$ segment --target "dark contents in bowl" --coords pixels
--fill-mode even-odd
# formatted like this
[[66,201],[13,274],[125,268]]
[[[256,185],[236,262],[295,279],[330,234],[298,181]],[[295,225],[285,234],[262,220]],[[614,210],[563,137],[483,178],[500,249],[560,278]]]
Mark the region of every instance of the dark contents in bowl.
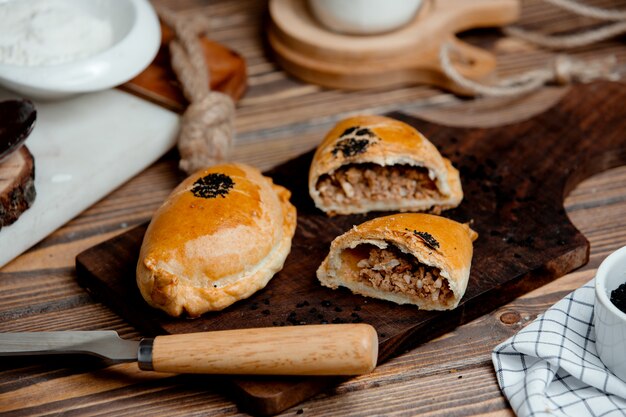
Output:
[[619,309],[626,314],[626,283],[622,284],[616,289],[612,291],[610,299],[613,304]]

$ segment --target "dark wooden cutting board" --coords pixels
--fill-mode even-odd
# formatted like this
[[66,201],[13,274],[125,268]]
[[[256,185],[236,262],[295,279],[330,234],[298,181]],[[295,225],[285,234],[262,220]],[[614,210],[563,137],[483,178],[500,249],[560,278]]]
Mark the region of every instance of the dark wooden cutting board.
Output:
[[[135,268],[145,225],[137,228],[83,252],[77,258],[77,273],[80,282],[93,294],[146,334],[180,333],[250,327],[281,326],[321,323],[366,322],[377,328],[380,340],[380,361],[385,360],[416,344],[429,340],[479,316],[586,263],[590,245],[570,222],[563,208],[563,199],[576,184],[591,174],[626,163],[626,86],[620,84],[596,83],[574,88],[559,104],[547,112],[522,123],[490,129],[467,129],[438,126],[399,113],[391,115],[417,127],[460,169],[465,197],[459,208],[444,212],[445,216],[462,222],[473,221],[473,227],[480,235],[476,242],[470,280],[465,296],[457,309],[449,312],[429,312],[354,295],[344,290],[334,291],[320,286],[315,277],[315,270],[327,253],[331,240],[354,225],[381,214],[328,217],[314,207],[307,190],[307,176],[311,152],[282,165],[267,174],[293,192],[292,200],[298,209],[298,225],[291,252],[282,271],[276,275],[265,289],[219,313],[212,313],[195,320],[171,318],[146,306],[135,285]],[[276,413],[341,380],[336,378],[241,378],[232,380],[232,392],[246,410],[259,414]]]

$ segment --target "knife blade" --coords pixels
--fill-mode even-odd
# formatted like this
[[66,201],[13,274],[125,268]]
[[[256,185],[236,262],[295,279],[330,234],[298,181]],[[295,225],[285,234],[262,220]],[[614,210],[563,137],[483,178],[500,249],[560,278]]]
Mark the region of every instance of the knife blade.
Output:
[[0,356],[67,354],[87,354],[122,362],[137,361],[140,369],[174,373],[243,374],[272,375],[356,375],[369,372],[377,365],[378,341],[375,329],[367,324],[331,324],[230,330],[160,336],[134,341],[121,339],[116,331],[77,331],[0,333]]
[[140,342],[121,339],[116,331],[58,331],[56,332],[33,332],[11,333],[0,333],[0,356],[46,355],[55,354],[87,354],[117,361],[138,361],[138,350]]

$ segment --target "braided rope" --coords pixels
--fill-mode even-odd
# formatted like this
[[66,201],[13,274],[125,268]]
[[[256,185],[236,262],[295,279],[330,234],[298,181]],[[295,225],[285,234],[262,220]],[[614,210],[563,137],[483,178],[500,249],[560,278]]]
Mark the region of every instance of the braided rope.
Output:
[[174,30],[176,37],[170,44],[170,50],[172,67],[182,87],[184,95],[190,103],[183,116],[177,144],[181,159],[179,167],[188,174],[223,161],[228,157],[234,134],[234,122],[235,106],[232,99],[227,95],[210,89],[210,74],[202,46],[198,38],[202,30],[201,26],[180,18],[167,8],[158,8],[157,12],[163,21]]
[[[464,89],[475,94],[487,96],[513,96],[527,93],[536,90],[549,83],[566,84],[573,82],[588,82],[599,79],[603,79],[615,81],[620,79],[620,75],[616,70],[617,59],[613,55],[594,61],[584,61],[575,59],[566,55],[558,55],[544,68],[530,71],[522,75],[503,80],[497,85],[485,85],[469,79],[460,74],[453,66],[450,55],[455,47],[450,43],[445,43],[440,50],[439,58],[442,69],[447,76]],[[505,34],[522,39],[536,45],[552,49],[566,49],[588,45],[626,33],[626,11],[608,10],[586,5],[570,0],[543,0],[553,5],[585,17],[618,22],[578,34],[555,36],[541,34],[514,27],[503,28]]]
[[612,38],[619,35],[626,33],[626,21],[623,21],[604,26],[578,34],[555,36],[538,33],[515,27],[508,27],[503,29],[504,33],[510,36],[516,37],[537,45],[551,49],[569,49],[588,45]]
[[615,21],[626,20],[626,11],[618,10],[611,10],[592,6],[569,0],[543,0],[557,7],[571,12],[578,15],[606,21]]
[[452,64],[450,56],[454,46],[449,42],[442,45],[440,52],[440,62],[443,70],[448,77],[466,90],[478,95],[498,97],[515,96],[534,91],[549,83],[555,83],[561,85],[569,84],[573,82],[589,82],[594,80],[603,79],[615,81],[619,79],[619,75],[615,70],[617,60],[612,54],[600,60],[590,61],[579,60],[565,55],[557,55],[547,67],[531,71],[521,75],[504,80],[499,85],[485,85],[469,79],[461,75]]

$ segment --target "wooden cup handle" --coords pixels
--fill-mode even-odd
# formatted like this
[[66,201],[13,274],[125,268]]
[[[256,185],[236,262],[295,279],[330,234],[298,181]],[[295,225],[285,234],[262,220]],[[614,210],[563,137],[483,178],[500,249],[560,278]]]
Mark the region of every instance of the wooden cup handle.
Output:
[[298,375],[354,375],[368,373],[376,367],[378,348],[378,341],[375,329],[367,324],[339,324],[335,325],[314,325],[232,330],[162,336],[154,338],[151,348],[151,360],[145,361],[146,351],[151,346],[142,342],[139,364],[142,369],[150,369],[161,372],[184,373],[233,374]]

